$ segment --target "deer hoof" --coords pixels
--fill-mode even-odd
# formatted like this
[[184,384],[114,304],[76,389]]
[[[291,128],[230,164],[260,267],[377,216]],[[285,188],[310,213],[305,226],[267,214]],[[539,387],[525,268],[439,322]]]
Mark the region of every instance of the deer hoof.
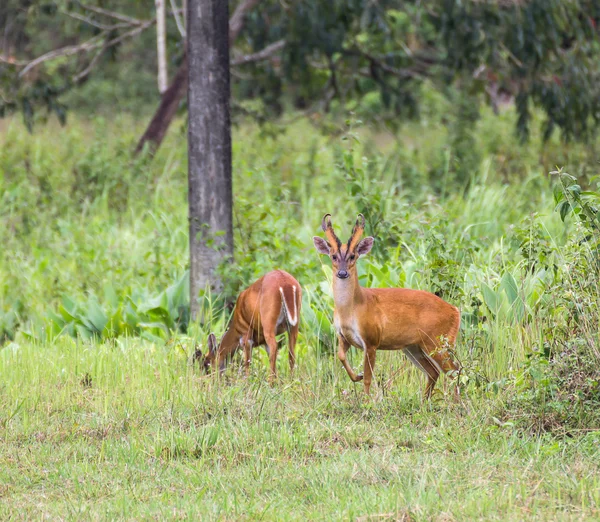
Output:
[[359,373],[354,381],[354,382],[358,382],[362,381],[364,377],[363,373]]

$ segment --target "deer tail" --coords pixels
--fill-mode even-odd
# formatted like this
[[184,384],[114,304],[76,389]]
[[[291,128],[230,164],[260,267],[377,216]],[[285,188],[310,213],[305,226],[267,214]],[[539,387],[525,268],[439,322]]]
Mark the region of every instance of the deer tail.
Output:
[[282,298],[282,302],[289,325],[294,326],[298,323],[299,310],[298,299],[297,300],[298,290],[294,284],[293,286],[279,287],[279,290]]

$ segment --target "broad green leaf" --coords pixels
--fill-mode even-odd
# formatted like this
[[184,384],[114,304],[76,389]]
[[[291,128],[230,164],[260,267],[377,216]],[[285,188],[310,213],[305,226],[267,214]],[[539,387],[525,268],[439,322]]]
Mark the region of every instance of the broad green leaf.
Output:
[[505,272],[504,276],[502,278],[500,283],[500,287],[505,293],[508,298],[509,303],[513,304],[518,298],[518,289],[517,284],[513,276],[509,272]]
[[484,300],[486,305],[494,315],[497,315],[500,308],[502,302],[500,296],[485,283],[481,283],[481,287]]
[[170,333],[169,329],[164,323],[160,322],[142,322],[137,325],[141,328],[145,329],[154,330],[160,330],[165,333],[166,336],[169,337]]
[[69,316],[74,319],[77,313],[78,309],[77,305],[73,299],[66,295],[62,295],[62,306]]
[[88,328],[83,325],[79,324],[76,324],[75,327],[77,334],[84,340],[88,341],[92,339],[93,337],[93,333]]
[[119,303],[119,298],[111,282],[107,282],[104,286],[104,293],[105,301],[113,308],[118,307]]
[[161,292],[159,295],[141,304],[137,309],[138,314],[148,314],[162,317],[168,320],[169,318],[169,314],[168,297],[166,292]]
[[98,303],[95,299],[91,299],[88,303],[87,310],[87,320],[91,323],[98,334],[101,334],[105,327],[108,321],[108,319],[106,315]]

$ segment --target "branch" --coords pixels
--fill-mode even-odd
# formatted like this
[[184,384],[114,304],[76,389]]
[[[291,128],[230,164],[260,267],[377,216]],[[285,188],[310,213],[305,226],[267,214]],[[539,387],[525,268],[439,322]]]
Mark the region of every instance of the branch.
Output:
[[399,69],[389,65],[380,58],[364,52],[357,48],[348,50],[344,50],[343,54],[350,56],[360,56],[366,58],[372,65],[376,65],[381,70],[403,79],[423,78],[425,75],[412,69],[404,68],[406,69]]
[[82,4],[80,4],[81,8],[119,20],[123,22],[127,22],[129,25],[141,25],[145,23],[144,21],[115,12],[98,7]]
[[168,86],[166,34],[166,25],[165,0],[155,0],[156,10],[156,31],[157,53],[157,62],[158,68],[157,75],[158,89],[161,95],[165,92]]
[[176,5],[174,0],[170,0],[170,3],[172,8],[172,12],[175,19],[176,25],[180,34],[183,38],[186,38],[186,31],[181,19],[179,15],[179,10]]
[[[188,62],[186,54],[169,88],[162,97],[160,104],[156,112],[144,134],[141,138],[136,148],[136,153],[143,149],[145,144],[149,143],[153,150],[157,149],[162,141],[175,114],[180,101],[184,97],[187,90]],[[258,4],[260,0],[242,0],[236,9],[229,22],[229,38],[231,46],[242,29],[247,12],[253,7]],[[255,60],[257,56],[268,58],[264,50],[256,54],[252,60],[245,56],[239,59],[240,63],[248,63]],[[186,6],[186,0],[183,0],[183,5]]]
[[18,75],[20,78],[27,74],[32,69],[43,62],[65,56],[70,56],[82,52],[86,52],[99,46],[99,42],[97,40],[101,37],[106,36],[106,31],[93,37],[89,40],[80,45],[68,46],[48,52],[31,61],[20,71]]
[[143,21],[142,24],[129,31],[124,33],[117,37],[111,40],[107,44],[107,48],[115,45],[126,39],[136,35],[142,32],[147,29],[155,23],[156,23],[155,17],[154,19]]
[[269,58],[284,47],[286,43],[284,39],[281,39],[269,45],[260,51],[255,53],[242,56],[231,60],[230,65],[233,66],[243,65],[249,63],[261,61],[265,60]]
[[73,77],[73,82],[77,84],[83,83],[96,65],[102,55],[108,48],[105,44],[103,47],[99,48],[97,52],[92,59],[86,68],[82,71]]
[[63,14],[70,17],[86,23],[92,26],[100,29],[104,31],[108,31],[131,25],[123,23],[111,25],[107,25],[97,22],[90,18],[74,12],[64,11],[63,10]]
[[82,44],[60,48],[46,53],[31,61],[20,71],[18,76],[21,78],[29,72],[30,70],[44,62],[64,56],[71,56],[83,52],[88,52],[103,45],[107,48],[114,46],[122,41],[135,35],[143,31],[155,23],[156,19],[142,21],[140,26],[138,25],[131,30],[124,33],[103,44],[100,40],[108,35],[108,31],[103,31]]
[[234,12],[229,21],[229,36],[230,44],[231,46],[243,28],[245,15],[256,5],[261,1],[259,0],[242,0]]

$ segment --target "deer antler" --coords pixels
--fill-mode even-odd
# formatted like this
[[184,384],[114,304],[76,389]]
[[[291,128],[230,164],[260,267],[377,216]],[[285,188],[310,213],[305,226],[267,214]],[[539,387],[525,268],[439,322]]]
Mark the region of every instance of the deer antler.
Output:
[[353,227],[352,234],[348,242],[348,251],[351,252],[355,249],[359,242],[363,234],[365,226],[365,219],[363,215],[359,213],[357,219],[355,226]]
[[333,251],[338,251],[341,246],[341,242],[334,232],[331,220],[331,214],[325,214],[322,221],[322,229],[324,232],[332,250]]

